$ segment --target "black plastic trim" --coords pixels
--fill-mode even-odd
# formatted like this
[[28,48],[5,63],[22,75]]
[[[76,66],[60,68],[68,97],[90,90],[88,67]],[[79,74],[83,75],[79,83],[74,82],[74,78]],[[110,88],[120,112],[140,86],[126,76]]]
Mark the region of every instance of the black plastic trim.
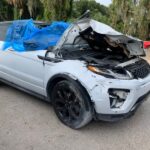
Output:
[[14,83],[4,79],[0,79],[0,81],[4,83],[17,89],[29,94],[36,97],[46,101],[48,101],[48,98],[47,97],[37,93],[31,90],[29,90],[20,86],[18,86],[18,85]]
[[42,56],[38,56],[38,58],[44,61],[47,61],[57,63],[62,61],[62,60],[48,57]]

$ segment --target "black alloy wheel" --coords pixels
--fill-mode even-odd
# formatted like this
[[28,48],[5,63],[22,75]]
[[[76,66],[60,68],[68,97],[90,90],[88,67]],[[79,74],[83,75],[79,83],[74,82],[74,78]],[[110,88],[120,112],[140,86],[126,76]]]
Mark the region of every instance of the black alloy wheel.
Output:
[[59,119],[66,125],[74,129],[76,129],[80,128],[84,126],[92,120],[92,116],[91,105],[89,98],[83,89],[79,84],[74,81],[75,82],[66,81],[68,80],[65,80],[58,82],[55,86],[52,92],[52,100],[55,112]]

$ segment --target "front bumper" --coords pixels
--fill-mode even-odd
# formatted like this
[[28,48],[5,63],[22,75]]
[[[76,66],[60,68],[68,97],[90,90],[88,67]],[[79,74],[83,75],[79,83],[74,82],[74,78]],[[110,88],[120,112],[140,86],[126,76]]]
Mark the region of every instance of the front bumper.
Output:
[[[106,78],[102,80],[98,80],[98,77],[97,80],[97,84],[90,92],[90,97],[94,104],[94,107],[96,114],[100,114],[99,116],[120,116],[117,118],[125,118],[134,112],[133,110],[136,104],[139,100],[140,99],[144,99],[146,94],[146,98],[150,90],[150,75],[143,79],[126,80],[112,79],[106,79]],[[115,89],[126,90],[130,91],[124,103],[121,107],[117,108],[111,108],[110,103],[110,98],[109,89]],[[101,117],[96,117],[99,118],[103,118]],[[125,117],[121,117],[124,116],[126,116]]]
[[137,101],[133,106],[129,112],[124,114],[100,114],[96,113],[95,116],[95,120],[99,120],[113,122],[128,118],[134,115],[138,107],[146,100],[150,93],[150,91],[144,95],[137,100]]

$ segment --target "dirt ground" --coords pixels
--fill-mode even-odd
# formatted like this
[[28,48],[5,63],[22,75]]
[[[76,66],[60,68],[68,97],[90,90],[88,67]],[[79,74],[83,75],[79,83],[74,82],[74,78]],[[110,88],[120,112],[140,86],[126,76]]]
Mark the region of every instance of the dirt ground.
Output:
[[[133,117],[116,123],[92,122],[87,126],[80,130],[76,131],[69,128],[60,123],[60,122],[55,115],[51,106],[51,105],[36,98],[24,93],[5,85],[1,85],[0,88],[0,150],[150,150],[150,98],[141,106]],[[150,54],[148,54],[148,58],[150,58]]]
[[147,49],[146,52],[146,57],[143,59],[146,59],[150,64],[150,49]]

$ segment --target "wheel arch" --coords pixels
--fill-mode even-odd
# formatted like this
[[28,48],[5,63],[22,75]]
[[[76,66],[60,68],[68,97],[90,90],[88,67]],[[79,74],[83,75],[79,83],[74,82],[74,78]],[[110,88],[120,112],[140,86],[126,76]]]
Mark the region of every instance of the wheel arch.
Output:
[[[86,86],[82,86],[84,85],[75,77],[71,75],[67,74],[58,74],[56,75],[55,75],[49,79],[48,83],[47,84],[46,89],[47,95],[49,100],[52,101],[51,99],[51,95],[50,91],[52,91],[52,90],[57,83],[63,80],[67,80],[72,82],[76,82],[82,89],[83,91],[86,95],[90,101],[91,104],[92,102],[90,95],[88,91],[85,87]],[[85,100],[86,107],[88,110],[88,104]]]

